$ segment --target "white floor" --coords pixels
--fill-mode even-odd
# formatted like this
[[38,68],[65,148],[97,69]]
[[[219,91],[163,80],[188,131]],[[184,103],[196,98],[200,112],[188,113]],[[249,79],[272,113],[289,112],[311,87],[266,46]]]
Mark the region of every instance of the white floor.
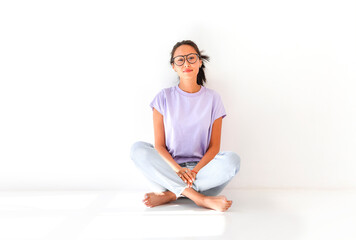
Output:
[[74,239],[95,239],[99,240],[116,239],[232,239],[271,239],[275,240],[310,239],[356,239],[356,190],[332,191],[292,190],[224,190],[223,194],[229,199],[233,200],[233,204],[229,211],[223,213],[198,207],[189,199],[180,199],[169,204],[148,209],[141,201],[145,192],[93,191],[30,191],[24,192],[0,191],[0,240],[15,239],[59,239],[63,240]]

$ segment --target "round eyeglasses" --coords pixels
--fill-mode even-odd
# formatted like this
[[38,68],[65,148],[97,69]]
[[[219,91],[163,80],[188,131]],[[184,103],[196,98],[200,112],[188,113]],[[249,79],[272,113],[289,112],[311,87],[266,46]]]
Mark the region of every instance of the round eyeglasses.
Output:
[[185,58],[186,58],[188,62],[192,64],[196,62],[198,60],[199,56],[199,55],[195,53],[191,53],[187,55],[180,55],[173,58],[173,60],[174,64],[178,66],[182,66],[185,62]]

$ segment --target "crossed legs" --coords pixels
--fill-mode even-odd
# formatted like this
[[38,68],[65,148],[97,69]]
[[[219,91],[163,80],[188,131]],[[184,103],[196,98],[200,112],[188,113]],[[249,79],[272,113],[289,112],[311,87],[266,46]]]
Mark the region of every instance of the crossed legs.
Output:
[[188,188],[185,184],[162,158],[154,148],[152,144],[140,141],[132,145],[131,152],[131,158],[135,164],[142,172],[150,182],[157,186],[160,191],[156,192],[146,193],[143,201],[147,207],[152,207],[164,204],[176,200],[182,195],[192,200],[199,206],[220,211],[225,211],[231,206],[232,201],[227,200],[225,196],[221,195],[217,196],[232,178],[239,171],[240,159],[235,153],[229,151],[220,153],[202,169],[199,172],[192,188]]

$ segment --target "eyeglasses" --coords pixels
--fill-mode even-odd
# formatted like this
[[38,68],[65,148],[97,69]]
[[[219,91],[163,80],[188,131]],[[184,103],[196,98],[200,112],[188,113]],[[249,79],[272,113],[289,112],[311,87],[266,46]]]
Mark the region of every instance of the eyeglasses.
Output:
[[199,56],[199,55],[195,53],[191,53],[187,55],[180,55],[173,58],[173,62],[178,66],[182,66],[185,62],[185,56],[187,60],[187,61],[192,64],[196,62],[198,60]]

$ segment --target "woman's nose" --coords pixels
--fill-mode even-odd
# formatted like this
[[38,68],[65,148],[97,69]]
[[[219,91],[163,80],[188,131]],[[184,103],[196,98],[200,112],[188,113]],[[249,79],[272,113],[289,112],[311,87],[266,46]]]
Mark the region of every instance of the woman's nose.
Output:
[[187,59],[187,56],[184,63],[184,64],[185,67],[189,67],[190,65],[190,64]]

